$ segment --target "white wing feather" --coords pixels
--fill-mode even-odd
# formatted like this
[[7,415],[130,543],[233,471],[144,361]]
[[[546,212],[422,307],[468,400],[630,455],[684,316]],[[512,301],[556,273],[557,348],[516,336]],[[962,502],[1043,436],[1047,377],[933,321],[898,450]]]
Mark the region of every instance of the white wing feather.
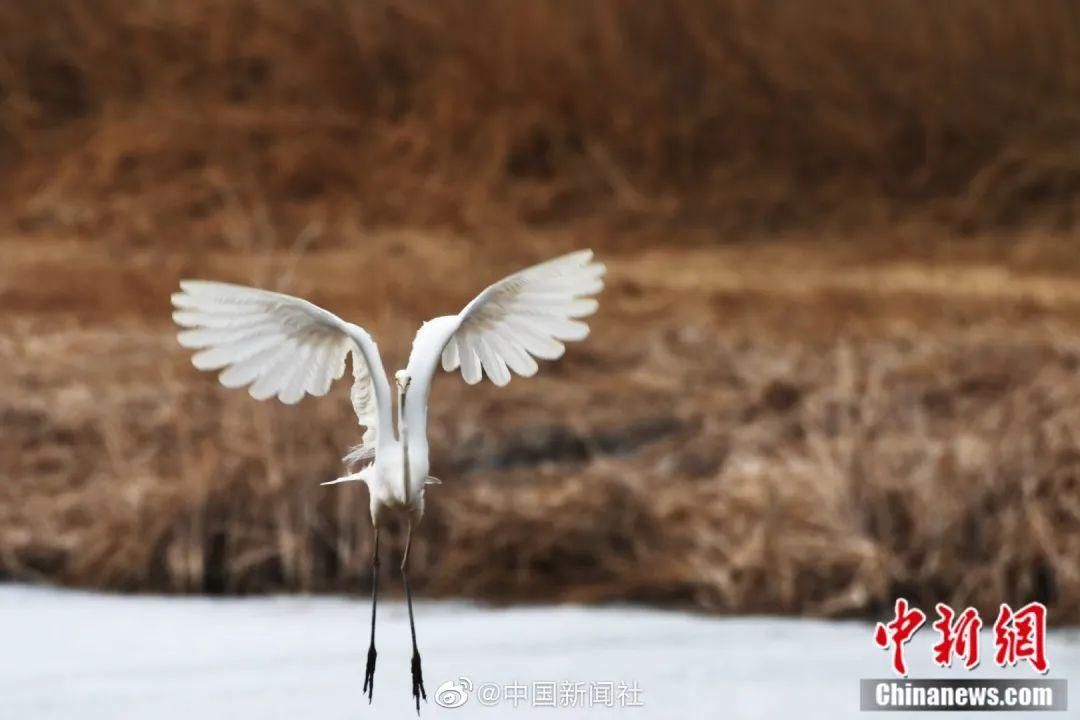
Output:
[[365,427],[362,444],[349,453],[354,460],[373,456],[382,414],[389,413],[389,389],[384,372],[373,373],[371,368],[383,369],[376,344],[364,330],[307,301],[275,292],[218,282],[183,280],[180,292],[173,294],[174,320],[184,328],[177,336],[182,346],[199,350],[191,360],[200,370],[220,370],[219,381],[229,388],[249,386],[249,393],[259,401],[275,396],[285,404],[297,403],[307,394],[319,396],[327,394],[333,381],[344,375],[346,357],[351,350],[354,380],[351,398],[359,423]]
[[365,427],[361,443],[351,448],[343,459],[346,464],[351,465],[374,458],[377,436],[377,403],[373,384],[365,362],[354,351],[351,358],[354,380],[350,393],[350,399],[360,425]]
[[405,405],[405,415],[410,446],[426,447],[427,403],[433,376],[440,360],[447,372],[460,368],[466,383],[475,384],[486,374],[496,385],[508,384],[512,372],[528,378],[538,371],[537,359],[555,359],[563,354],[565,341],[581,340],[588,335],[588,326],[579,320],[597,310],[597,301],[591,297],[602,289],[603,265],[592,261],[592,251],[583,250],[537,265],[505,278],[484,290],[457,315],[436,318],[423,324],[415,337],[407,368],[411,383]]
[[595,313],[598,305],[593,296],[603,288],[604,264],[592,261],[592,250],[583,250],[545,262],[514,274],[488,287],[458,315],[460,323],[441,351],[442,366],[447,372],[459,368],[466,383],[475,384],[486,374],[497,386],[508,384],[512,372],[525,377],[534,375],[538,368],[535,358],[551,360],[560,357],[565,349],[564,342],[583,340],[589,333],[588,325],[578,319]]

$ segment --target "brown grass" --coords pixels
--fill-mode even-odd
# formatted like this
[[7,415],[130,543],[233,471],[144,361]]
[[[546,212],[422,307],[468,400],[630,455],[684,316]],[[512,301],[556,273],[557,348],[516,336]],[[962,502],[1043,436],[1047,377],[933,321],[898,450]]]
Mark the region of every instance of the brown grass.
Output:
[[620,228],[670,222],[731,236],[812,225],[835,228],[920,214],[958,229],[1013,227],[1034,222],[1057,228],[1075,228],[1080,180],[1080,14],[1072,1],[827,0],[814,2],[596,0],[519,3],[484,0],[351,2],[347,0],[190,2],[48,0],[7,4],[0,12],[0,156],[9,159],[8,190],[24,201],[8,221],[43,232],[123,233],[125,243],[228,246],[240,242],[218,220],[221,209],[258,206],[266,233],[286,245],[306,223],[346,217],[365,226],[430,223],[467,228],[495,224],[564,225],[598,217]]
[[877,613],[901,593],[926,606],[939,599],[983,608],[1037,597],[1051,604],[1055,621],[1080,619],[1080,344],[1075,236],[1080,185],[1080,16],[1071,2],[553,2],[129,2],[57,0],[0,7],[0,308],[0,574],[109,589],[181,591],[363,590],[371,530],[363,487],[320,488],[357,434],[343,394],[289,408],[257,403],[191,370],[168,322],[168,295],[180,276],[219,277],[302,293],[369,327],[396,368],[418,321],[460,307],[483,282],[569,247],[593,246],[612,268],[592,337],[533,379],[498,390],[441,377],[433,393],[433,469],[446,483],[433,489],[414,560],[417,583],[427,594],[507,601],[633,599],[723,612]]
[[[1015,272],[999,293],[977,291],[994,265],[938,264],[953,282],[913,282],[901,263],[833,258],[807,262],[800,242],[735,249],[616,256],[594,336],[536,378],[498,390],[441,378],[433,394],[434,469],[447,482],[433,490],[414,559],[418,583],[428,594],[508,601],[634,599],[727,611],[849,613],[878,609],[900,592],[922,602],[976,603],[989,611],[999,600],[1037,597],[1051,602],[1059,619],[1078,617],[1080,405],[1077,292],[1047,272]],[[344,395],[289,408],[257,403],[190,369],[164,318],[122,316],[117,325],[94,319],[96,298],[87,294],[79,311],[26,314],[11,324],[0,352],[5,387],[0,444],[0,559],[14,576],[112,588],[226,592],[363,588],[370,538],[364,489],[317,487],[340,470],[337,457],[356,435]],[[375,296],[355,292],[352,276],[332,270],[348,255],[326,251],[290,261],[292,288],[367,322],[397,365],[416,319],[462,303],[479,279],[468,268],[469,250],[440,253],[455,237],[409,235],[406,254],[440,258],[439,300],[421,297],[415,285],[388,285]],[[37,272],[4,276],[6,288],[36,285]],[[373,234],[365,241],[385,249],[404,239]],[[100,267],[102,287],[129,270]],[[90,257],[69,247],[68,261]],[[852,270],[827,275],[817,265]]]

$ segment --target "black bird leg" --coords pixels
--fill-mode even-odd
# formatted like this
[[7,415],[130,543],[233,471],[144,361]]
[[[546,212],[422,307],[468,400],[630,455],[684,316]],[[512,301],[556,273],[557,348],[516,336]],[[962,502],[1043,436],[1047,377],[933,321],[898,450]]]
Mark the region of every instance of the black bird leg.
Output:
[[379,530],[375,527],[374,536],[374,547],[372,557],[372,596],[371,629],[370,643],[367,658],[363,690],[368,696],[370,705],[373,697],[374,677],[377,653],[375,647],[375,635],[376,615],[379,569],[380,565],[379,558]]
[[410,520],[406,544],[401,565],[401,571],[407,599],[413,650],[411,663],[412,685],[412,694],[415,700],[416,709],[419,717],[420,700],[421,696],[426,703],[426,693],[423,682],[421,660],[417,645],[411,593],[407,576],[407,566],[411,542],[412,524]]

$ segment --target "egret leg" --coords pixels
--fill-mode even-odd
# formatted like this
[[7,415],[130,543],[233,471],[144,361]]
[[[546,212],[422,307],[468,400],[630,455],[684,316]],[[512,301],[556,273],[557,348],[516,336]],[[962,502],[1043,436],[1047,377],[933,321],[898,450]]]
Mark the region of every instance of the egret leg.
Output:
[[368,696],[370,705],[373,697],[374,675],[377,653],[375,647],[375,634],[378,581],[380,564],[379,557],[379,531],[377,527],[374,532],[374,545],[372,557],[372,602],[370,643],[367,658],[363,690]]
[[407,576],[407,567],[411,542],[412,524],[410,520],[406,544],[401,565],[401,570],[407,601],[413,650],[411,665],[412,683],[412,694],[415,700],[416,709],[419,716],[420,701],[421,696],[426,703],[426,693],[423,682],[421,660],[417,644],[411,593]]

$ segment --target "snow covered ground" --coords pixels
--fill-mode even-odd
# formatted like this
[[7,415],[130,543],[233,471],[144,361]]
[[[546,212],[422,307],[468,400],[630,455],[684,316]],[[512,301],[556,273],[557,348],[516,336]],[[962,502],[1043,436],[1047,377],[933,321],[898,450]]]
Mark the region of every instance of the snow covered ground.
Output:
[[[0,717],[4,720],[212,720],[415,718],[410,696],[408,619],[403,604],[387,601],[380,604],[375,699],[370,708],[361,694],[370,607],[365,600],[329,598],[210,599],[109,596],[0,584]],[[716,618],[637,608],[541,607],[497,610],[460,603],[422,602],[417,605],[417,623],[429,700],[421,715],[456,718],[581,717],[702,718],[866,718],[858,710],[860,677],[889,677],[888,655],[872,644],[870,623],[754,618]],[[975,672],[933,669],[930,659],[931,631],[926,627],[906,649],[912,677],[1037,677],[1027,666],[1004,671],[987,661]],[[1080,630],[1057,630],[1049,638],[1050,677],[1073,679],[1073,694],[1080,692]],[[581,683],[580,707],[537,707],[534,691],[562,682]],[[473,691],[463,706],[448,710],[433,703],[437,687],[465,676]],[[486,708],[476,694],[485,684],[505,695],[507,686],[524,686],[529,697],[516,707],[506,698]],[[607,682],[617,696],[620,684],[636,686],[606,706]],[[984,656],[991,648],[989,636],[983,638]],[[619,707],[638,699],[643,707]]]

